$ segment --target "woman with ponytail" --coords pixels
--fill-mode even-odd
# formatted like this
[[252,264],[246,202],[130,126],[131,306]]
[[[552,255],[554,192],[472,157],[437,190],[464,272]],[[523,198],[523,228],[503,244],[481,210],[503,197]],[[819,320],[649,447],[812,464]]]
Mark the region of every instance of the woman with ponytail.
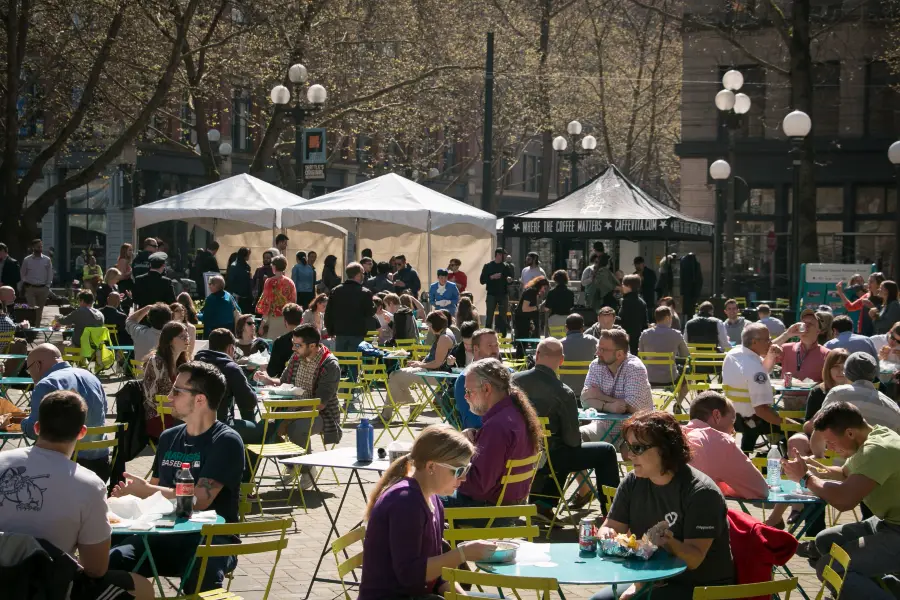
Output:
[[424,429],[415,441],[409,454],[394,461],[378,482],[370,495],[367,510],[367,529],[364,542],[362,578],[358,600],[428,600],[441,598],[449,585],[439,577],[444,567],[455,568],[465,562],[486,559],[494,550],[494,544],[478,541],[460,545],[448,552],[443,551],[444,512],[439,496],[451,494],[466,479],[474,449],[472,443],[461,433],[447,426],[433,425]]
[[[501,479],[506,473],[507,460],[528,458],[540,452],[542,445],[542,428],[537,415],[525,393],[511,381],[510,372],[498,359],[486,358],[474,362],[465,369],[465,397],[473,413],[482,417],[483,424],[480,430],[466,429],[462,433],[476,445],[476,451],[469,474],[454,496],[444,499],[444,504],[449,507],[492,506],[496,505],[502,489]],[[524,504],[530,491],[531,480],[508,485],[503,498],[503,505]],[[526,467],[514,472],[519,473],[530,468]]]

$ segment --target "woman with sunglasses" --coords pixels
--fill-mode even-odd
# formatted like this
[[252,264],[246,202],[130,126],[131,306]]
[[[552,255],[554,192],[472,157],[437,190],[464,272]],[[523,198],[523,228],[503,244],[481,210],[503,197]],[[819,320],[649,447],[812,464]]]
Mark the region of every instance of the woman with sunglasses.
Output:
[[148,357],[145,362],[142,383],[147,435],[157,440],[163,431],[173,426],[175,422],[171,415],[163,415],[161,419],[157,409],[156,395],[168,395],[178,374],[178,367],[188,360],[187,351],[190,341],[187,327],[182,322],[172,321],[163,326],[156,349]]
[[[601,539],[613,538],[618,534],[633,533],[638,538],[663,520],[669,525],[663,533],[661,547],[687,564],[687,570],[651,591],[656,600],[690,600],[696,586],[728,585],[734,583],[734,566],[731,552],[725,499],[713,480],[688,464],[691,459],[690,447],[681,427],[671,414],[659,411],[647,411],[636,414],[626,421],[622,429],[625,444],[630,452],[634,470],[628,474],[619,486],[608,515],[598,533]],[[618,598],[626,599],[634,597],[644,584],[634,584]],[[595,595],[591,600],[610,600],[615,597],[611,587]]]
[[472,443],[461,433],[447,426],[431,424],[416,439],[409,454],[395,460],[377,483],[369,498],[367,509],[367,527],[363,550],[363,567],[358,600],[386,600],[405,599],[428,600],[441,598],[449,585],[439,577],[443,568],[456,568],[464,562],[483,560],[493,552],[495,545],[481,541],[472,541],[445,552],[443,546],[444,510],[439,496],[452,494],[466,478],[474,451]]

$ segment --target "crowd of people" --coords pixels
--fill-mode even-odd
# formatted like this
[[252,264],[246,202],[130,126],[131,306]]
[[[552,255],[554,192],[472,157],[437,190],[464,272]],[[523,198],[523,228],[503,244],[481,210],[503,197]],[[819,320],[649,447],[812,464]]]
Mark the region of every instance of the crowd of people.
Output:
[[[0,473],[54,474],[40,506],[26,509],[60,513],[73,503],[84,507],[85,520],[44,520],[13,503],[0,504],[0,530],[39,536],[68,554],[77,547],[86,578],[77,598],[153,597],[144,569],[130,576],[144,550],[137,536],[111,536],[108,522],[94,514],[108,484],[111,496],[174,496],[175,473],[189,455],[197,510],[213,510],[228,522],[238,521],[239,486],[251,476],[244,447],[263,441],[264,429],[257,415],[258,385],[292,384],[320,402],[314,422],[297,421],[269,433],[301,443],[314,433],[332,445],[342,439],[339,381],[358,374],[342,368],[335,354],[420,338],[430,351],[389,372],[380,419],[390,428],[396,412],[415,402],[412,389],[428,371],[462,370],[446,389],[448,424],[429,426],[418,434],[409,454],[390,465],[369,497],[360,599],[440,596],[448,589],[440,570],[487,557],[494,545],[479,540],[448,551],[443,542],[444,508],[536,504],[539,522],[553,523],[561,501],[578,511],[597,498],[603,518],[598,536],[642,535],[662,520],[669,524],[660,545],[687,564],[687,571],[652,592],[655,598],[690,598],[696,586],[735,583],[736,569],[726,499],[765,500],[770,488],[750,457],[769,443],[785,447],[784,474],[840,511],[862,506],[863,521],[826,528],[823,520],[810,524],[815,538],[798,549],[822,573],[832,541],[852,555],[844,586],[846,597],[889,598],[875,580],[896,570],[888,558],[900,548],[900,417],[892,382],[876,385],[883,364],[900,363],[900,320],[897,285],[874,273],[866,290],[838,287],[849,316],[808,309],[788,328],[764,303],[750,315],[729,298],[719,319],[709,300],[684,314],[683,324],[670,295],[655,301],[660,282],[640,258],[632,274],[617,276],[609,256],[599,251],[581,279],[595,307],[596,322],[588,323],[576,307],[565,270],[546,275],[535,253],[518,274],[501,247],[479,276],[488,293],[485,316],[478,315],[460,260],[453,260],[426,290],[404,255],[376,263],[369,251],[337,275],[335,256],[326,257],[319,277],[315,252],[298,252],[289,266],[286,236],[280,235],[254,271],[249,248],[240,248],[220,273],[215,241],[199,253],[197,269],[209,292],[200,306],[171,283],[158,239],[147,238],[136,257],[123,245],[122,262],[100,277],[92,267],[92,284],[78,294],[79,306],[56,322],[73,328],[72,344],[79,345],[83,332],[110,324],[131,341],[142,376],[116,398],[156,450],[150,478],[115,471],[106,449],[79,452],[75,469],[62,467],[88,428],[105,424],[109,402],[98,376],[63,359],[65,345],[42,343],[30,350],[25,366],[35,384],[22,430],[36,445],[0,454]],[[721,388],[687,396],[684,372],[696,343],[725,355],[720,368],[707,373]],[[523,290],[511,317],[516,338],[541,337],[526,368],[510,368],[501,352],[512,285],[518,280]],[[151,548],[161,575],[180,575],[197,544],[155,536]],[[235,557],[216,557],[199,583],[197,569],[187,576],[185,590],[216,588],[235,565]],[[689,421],[656,409],[654,390],[671,391],[677,405],[689,399]],[[777,372],[816,383],[809,391],[774,392],[771,376]],[[765,524],[777,530],[804,516],[784,503],[772,511]],[[36,299],[40,246],[22,272],[25,291]],[[786,437],[780,410],[805,410],[801,431]],[[504,485],[509,460],[522,462],[516,474],[535,468],[536,477]],[[23,288],[3,280],[0,301],[7,306]],[[244,358],[268,351],[268,365],[252,373]],[[577,475],[577,493],[566,501],[559,490],[570,474]],[[0,330],[22,330],[4,310]],[[583,421],[582,409],[619,417]],[[641,353],[672,356],[670,364],[641,358]],[[565,364],[588,364],[582,374],[566,373]],[[600,491],[605,485],[619,490],[610,504]],[[0,243],[0,274],[9,259]],[[638,594],[637,584],[620,598]],[[550,327],[564,333],[543,337]],[[611,598],[609,589],[593,598]]]

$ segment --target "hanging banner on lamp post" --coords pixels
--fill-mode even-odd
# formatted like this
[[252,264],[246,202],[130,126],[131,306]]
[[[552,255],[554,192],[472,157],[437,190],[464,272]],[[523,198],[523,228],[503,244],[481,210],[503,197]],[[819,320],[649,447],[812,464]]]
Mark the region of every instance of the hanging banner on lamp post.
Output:
[[307,181],[320,181],[326,179],[326,175],[325,166],[327,162],[326,141],[326,130],[323,128],[309,128],[304,130],[303,135],[303,159],[304,179]]

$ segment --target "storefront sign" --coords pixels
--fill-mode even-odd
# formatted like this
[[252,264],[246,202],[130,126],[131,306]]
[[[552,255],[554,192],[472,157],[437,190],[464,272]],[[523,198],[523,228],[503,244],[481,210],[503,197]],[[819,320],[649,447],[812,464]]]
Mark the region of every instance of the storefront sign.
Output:
[[512,217],[506,217],[504,228],[507,235],[539,236],[550,236],[591,234],[609,236],[620,234],[639,233],[643,237],[657,236],[663,239],[673,233],[701,237],[710,237],[714,234],[712,225],[685,222],[676,220],[656,219],[575,219],[557,220],[553,219],[533,220],[519,220]]
[[304,164],[304,181],[323,181],[326,179],[325,164]]

